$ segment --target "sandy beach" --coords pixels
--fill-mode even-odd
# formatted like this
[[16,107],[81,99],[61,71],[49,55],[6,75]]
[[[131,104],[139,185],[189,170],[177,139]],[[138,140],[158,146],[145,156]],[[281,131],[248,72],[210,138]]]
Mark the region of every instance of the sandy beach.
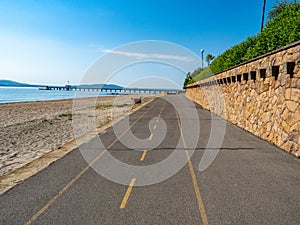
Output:
[[[122,96],[108,96],[84,99],[81,108],[74,110],[72,99],[66,100],[62,100],[16,103],[10,103],[0,104],[0,177],[28,163],[50,151],[56,149],[75,138],[72,122],[76,116],[84,117],[93,117],[96,124],[92,125],[98,127],[118,117],[122,115],[129,114],[134,104],[134,99],[140,97],[145,101],[151,100],[155,96],[145,95],[126,95]],[[79,132],[83,134],[90,131],[91,127],[86,127]],[[91,111],[91,105],[93,108],[93,115],[85,115]]]

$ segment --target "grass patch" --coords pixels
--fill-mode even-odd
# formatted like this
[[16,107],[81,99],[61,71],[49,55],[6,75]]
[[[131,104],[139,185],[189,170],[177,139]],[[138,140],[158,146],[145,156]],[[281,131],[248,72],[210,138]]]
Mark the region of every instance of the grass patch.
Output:
[[53,123],[53,121],[52,120],[44,119],[41,121],[44,123],[48,123],[52,125]]
[[130,104],[126,104],[114,105],[110,104],[108,105],[104,105],[100,104],[102,105],[96,105],[96,107],[94,108],[102,110],[114,108],[121,108],[129,106],[131,106]]
[[213,74],[209,67],[205,67],[203,71],[201,71],[201,73],[195,75],[194,78],[197,82],[198,81],[205,78],[213,75]]
[[123,104],[119,105],[116,105],[113,107],[117,108],[121,108],[129,106],[132,106],[129,104]]
[[113,106],[111,104],[107,105],[99,104],[101,105],[96,105],[96,107],[94,108],[102,110],[108,109],[111,109]]
[[60,114],[59,117],[61,118],[66,117],[69,119],[67,120],[72,120],[73,115],[70,113],[66,113],[68,114]]

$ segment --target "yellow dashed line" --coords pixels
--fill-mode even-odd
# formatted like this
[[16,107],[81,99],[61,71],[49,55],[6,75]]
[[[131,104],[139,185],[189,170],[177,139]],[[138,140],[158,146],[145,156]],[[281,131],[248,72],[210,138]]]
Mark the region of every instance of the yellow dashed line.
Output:
[[144,161],[145,157],[147,153],[147,150],[144,150],[142,155],[140,159],[140,161]]
[[188,159],[190,158],[187,150],[185,150],[186,156],[188,160],[188,164],[193,183],[194,189],[198,203],[199,210],[202,218],[202,221],[204,225],[208,225],[208,221],[204,206],[204,204],[201,195],[199,187],[197,181],[193,166],[190,160]]
[[120,209],[122,209],[126,207],[126,204],[129,198],[135,182],[137,180],[134,178],[132,178],[126,193],[125,194],[125,195],[122,202],[120,206]]
[[161,115],[165,107],[166,103],[165,101],[164,104],[160,112],[159,117],[161,117]]
[[151,141],[153,137],[153,133],[151,133],[149,137],[150,142]]
[[[68,188],[74,183],[89,169],[90,165],[88,165],[74,178],[62,189],[46,204],[24,225],[29,225],[33,223],[39,216],[49,208],[49,206],[53,204]],[[99,154],[97,158],[90,164],[92,164],[100,158],[102,157],[102,155],[107,151],[105,150]]]
[[204,206],[200,191],[198,183],[196,177],[194,169],[190,159],[190,156],[187,150],[186,151],[187,147],[184,136],[183,135],[183,131],[180,123],[179,120],[177,112],[176,111],[177,120],[181,135],[181,137],[183,144],[188,162],[188,164],[195,192],[198,204],[199,210],[201,215],[202,221],[204,225],[208,225],[208,221]]
[[[96,161],[102,157],[104,153],[112,147],[119,139],[117,138],[103,151],[88,165],[75,177],[66,185],[51,199],[36,213],[35,213],[25,225],[30,225],[43,213],[68,189],[84,174]],[[152,109],[155,104],[154,104],[146,110],[136,121],[121,134],[119,138],[120,138],[125,134],[148,112]],[[135,183],[135,178],[134,181]]]
[[153,129],[155,130],[157,128],[157,124],[155,124]]

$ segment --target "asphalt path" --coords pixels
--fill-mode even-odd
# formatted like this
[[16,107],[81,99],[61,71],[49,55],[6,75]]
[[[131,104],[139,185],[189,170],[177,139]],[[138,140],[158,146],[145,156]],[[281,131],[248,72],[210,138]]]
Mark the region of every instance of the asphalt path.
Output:
[[[118,123],[115,127],[108,129],[40,172],[0,196],[0,224],[6,225],[17,224],[175,224],[300,224],[300,218],[300,188],[300,168],[299,160],[274,146],[235,126],[228,123],[189,101],[182,95],[158,98]],[[200,160],[208,162],[204,169],[199,170]],[[215,145],[224,137],[220,146]]]

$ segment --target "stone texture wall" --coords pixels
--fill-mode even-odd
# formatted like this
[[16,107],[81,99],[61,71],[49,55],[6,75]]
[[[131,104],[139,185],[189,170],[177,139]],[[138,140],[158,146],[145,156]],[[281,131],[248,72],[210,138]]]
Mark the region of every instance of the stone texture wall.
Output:
[[244,64],[197,82],[188,86],[186,92],[187,97],[196,102],[205,108],[234,124],[258,136],[299,157],[300,153],[300,53],[300,41],[291,45],[269,54],[256,59]]

